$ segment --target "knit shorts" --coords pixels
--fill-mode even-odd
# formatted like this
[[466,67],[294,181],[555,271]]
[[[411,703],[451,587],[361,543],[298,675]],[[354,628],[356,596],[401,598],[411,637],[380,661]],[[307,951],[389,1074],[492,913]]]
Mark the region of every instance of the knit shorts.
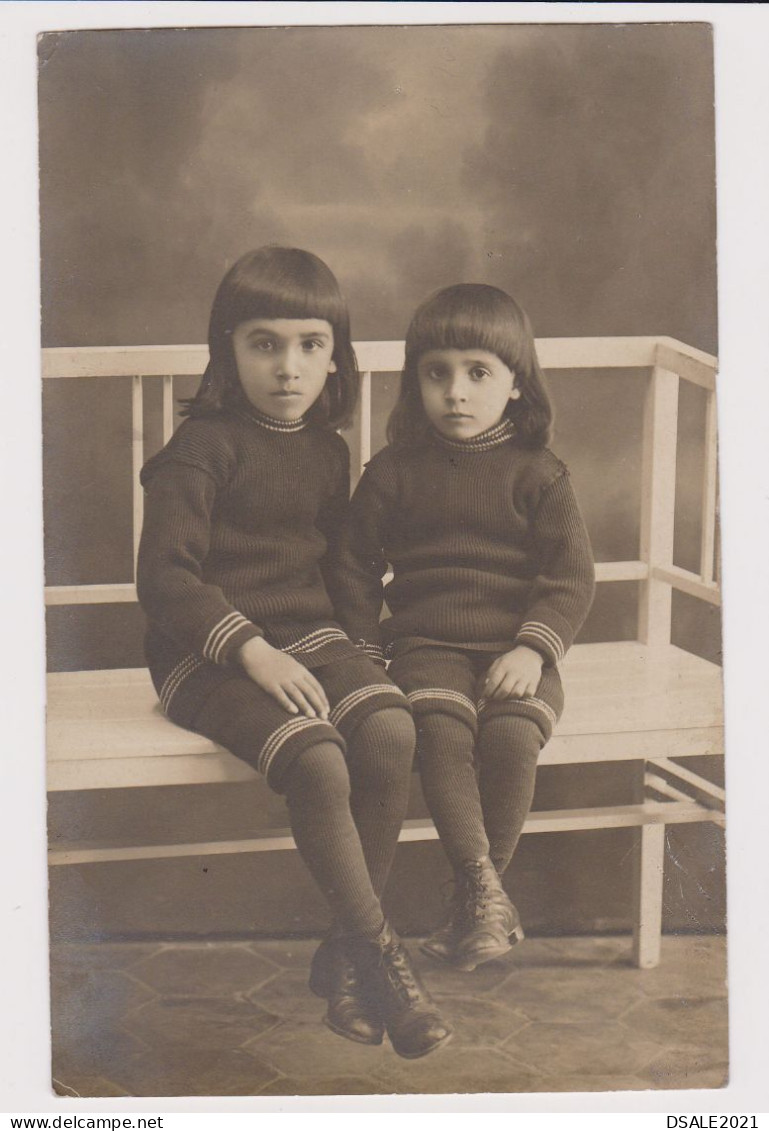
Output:
[[515,698],[485,700],[480,693],[488,669],[499,654],[443,645],[423,645],[411,647],[406,640],[397,642],[393,649],[394,656],[387,672],[404,692],[411,706],[416,720],[422,715],[436,712],[449,715],[465,723],[475,736],[485,720],[501,716],[515,716],[529,718],[537,724],[542,734],[543,743],[548,741],[563,709],[564,697],[558,669],[545,663],[535,695]]
[[385,708],[398,707],[410,711],[408,701],[381,667],[362,654],[342,659],[313,669],[313,674],[323,687],[331,708],[328,721],[290,713],[239,669],[222,667],[206,661],[195,669],[196,706],[192,707],[189,697],[160,697],[167,715],[179,725],[206,736],[233,753],[265,776],[270,787],[281,794],[288,769],[304,750],[319,743],[332,742],[346,752],[346,741],[366,718]]

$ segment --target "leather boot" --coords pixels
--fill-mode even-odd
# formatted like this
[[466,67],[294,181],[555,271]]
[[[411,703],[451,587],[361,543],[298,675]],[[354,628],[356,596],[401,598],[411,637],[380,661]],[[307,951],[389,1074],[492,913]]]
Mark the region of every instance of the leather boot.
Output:
[[356,949],[356,961],[359,970],[374,994],[394,1051],[403,1058],[415,1059],[431,1053],[449,1041],[453,1032],[414,970],[407,949],[386,922],[377,940],[360,939]]
[[457,914],[462,926],[461,934],[454,946],[453,963],[462,971],[472,971],[480,964],[502,956],[510,950],[513,944],[523,940],[524,934],[519,915],[503,888],[500,878],[490,858],[486,856],[479,860],[465,862],[458,871],[462,887],[462,904]]
[[327,1000],[327,1009],[323,1019],[324,1024],[333,1032],[350,1040],[369,1045],[381,1045],[384,1035],[384,1023],[380,1017],[371,993],[361,978],[354,962],[347,950],[346,940],[341,934],[333,933],[323,940],[312,958],[309,983],[312,993]]
[[466,928],[463,914],[464,904],[462,876],[457,874],[453,886],[453,890],[447,914],[443,923],[427,938],[421,943],[420,950],[427,955],[438,960],[449,963],[453,962],[455,949]]

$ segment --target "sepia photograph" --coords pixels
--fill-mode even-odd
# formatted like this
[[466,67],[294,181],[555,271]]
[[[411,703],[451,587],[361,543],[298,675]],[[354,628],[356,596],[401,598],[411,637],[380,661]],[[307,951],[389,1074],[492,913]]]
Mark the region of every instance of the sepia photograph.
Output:
[[70,1099],[593,1094],[722,1090],[730,1083],[718,397],[720,392],[714,29],[708,22],[471,22],[462,23],[46,29],[38,37],[39,204],[51,1096]]
[[289,1095],[597,1091],[722,1087],[728,1079],[716,408],[717,332],[712,28],[686,24],[146,29],[52,32],[39,36],[43,467],[47,610],[52,1082],[60,1096]]

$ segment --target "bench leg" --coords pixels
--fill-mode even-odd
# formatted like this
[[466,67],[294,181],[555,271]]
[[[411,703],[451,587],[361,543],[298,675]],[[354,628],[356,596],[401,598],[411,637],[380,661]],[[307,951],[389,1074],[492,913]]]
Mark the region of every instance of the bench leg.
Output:
[[636,838],[634,889],[633,961],[639,968],[650,968],[659,964],[662,926],[662,908],[665,844],[665,824],[644,825],[634,833]]

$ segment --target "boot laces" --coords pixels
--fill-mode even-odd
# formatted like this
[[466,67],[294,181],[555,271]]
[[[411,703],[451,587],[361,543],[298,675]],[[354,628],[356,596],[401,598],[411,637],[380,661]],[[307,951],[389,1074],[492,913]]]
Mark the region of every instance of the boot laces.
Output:
[[489,886],[485,883],[481,871],[474,869],[468,869],[466,877],[467,885],[465,907],[466,911],[472,920],[482,920],[494,901],[494,895]]
[[387,959],[385,964],[388,981],[402,999],[409,1005],[418,1003],[421,999],[421,993],[410,963],[406,954],[402,947],[396,945],[389,949]]

